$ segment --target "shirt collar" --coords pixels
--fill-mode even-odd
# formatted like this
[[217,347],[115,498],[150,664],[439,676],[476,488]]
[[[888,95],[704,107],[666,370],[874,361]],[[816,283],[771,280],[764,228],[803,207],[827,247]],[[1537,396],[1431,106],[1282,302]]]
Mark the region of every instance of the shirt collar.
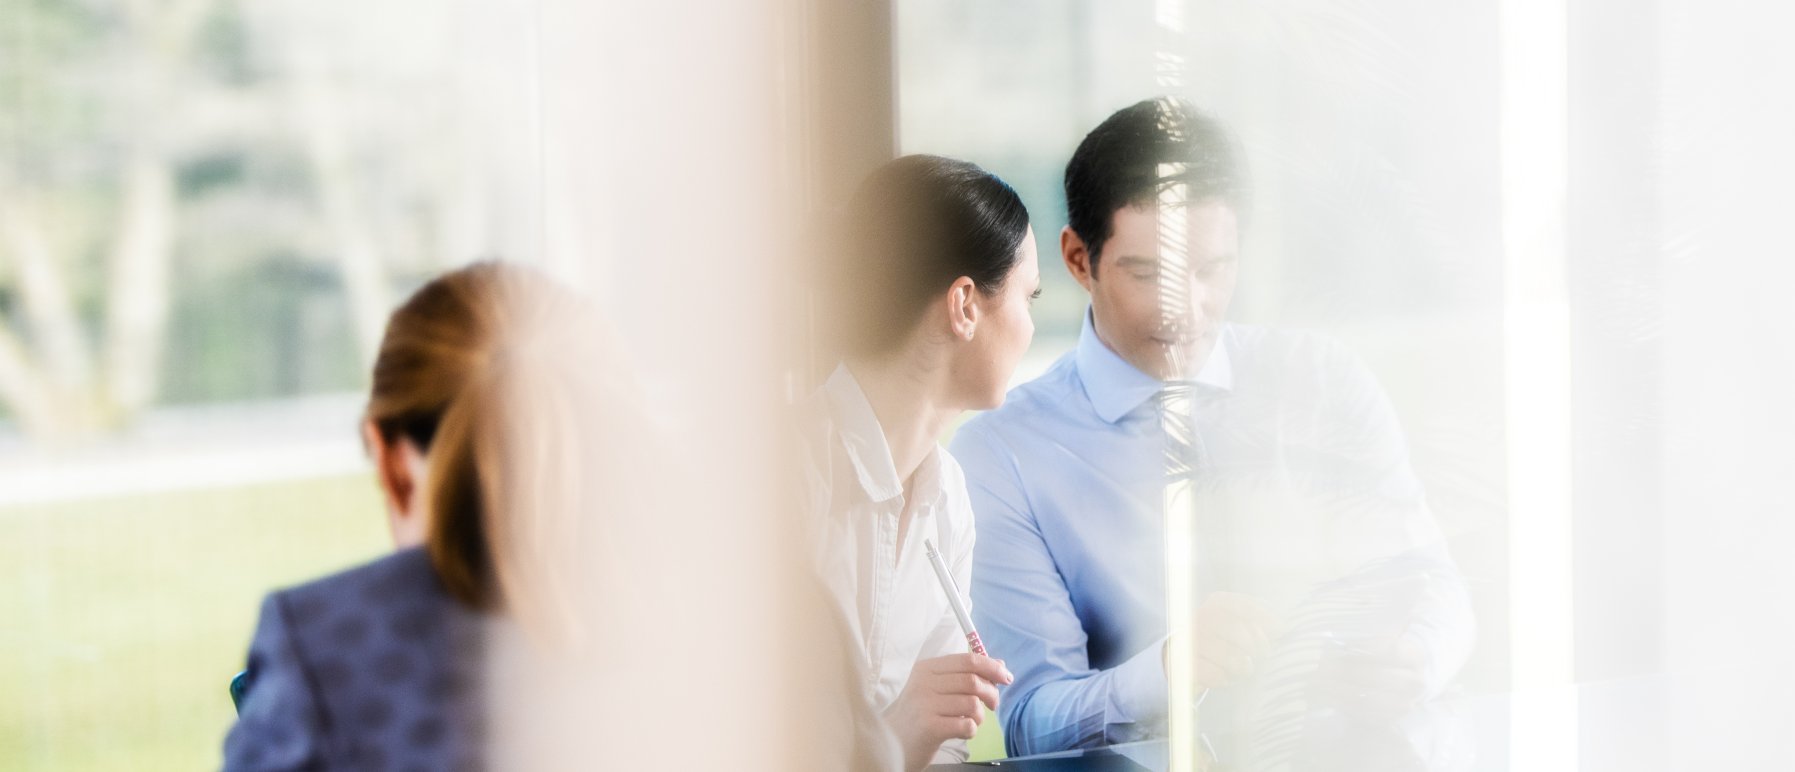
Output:
[[[1096,336],[1091,313],[1087,310],[1075,354],[1076,366],[1087,396],[1100,417],[1112,425],[1163,389],[1166,384],[1140,371],[1113,351]],[[1222,391],[1230,391],[1232,387],[1232,368],[1229,354],[1231,327],[1224,325],[1208,358],[1198,373],[1186,381]]]
[[[823,386],[837,425],[837,434],[854,467],[859,482],[872,501],[880,502],[902,496],[903,488],[881,426],[864,392],[844,363],[837,366]],[[913,494],[918,501],[932,501],[939,492],[940,469],[940,450],[933,447],[915,474]]]

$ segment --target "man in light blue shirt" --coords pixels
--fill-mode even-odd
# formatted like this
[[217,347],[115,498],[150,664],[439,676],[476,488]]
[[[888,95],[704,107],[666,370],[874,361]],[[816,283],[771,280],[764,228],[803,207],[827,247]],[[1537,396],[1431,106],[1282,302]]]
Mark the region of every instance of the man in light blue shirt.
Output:
[[[1182,102],[1160,98],[1122,109],[1085,138],[1065,173],[1070,223],[1060,236],[1064,263],[1093,299],[1077,346],[1040,377],[1012,391],[1002,407],[973,419],[957,432],[951,450],[965,471],[978,529],[971,588],[977,625],[992,654],[1004,659],[1017,679],[1002,691],[1001,721],[1011,755],[1107,745],[1164,735],[1169,696],[1164,659],[1168,634],[1193,636],[1204,724],[1233,755],[1300,762],[1301,742],[1247,743],[1245,729],[1281,738],[1280,725],[1315,727],[1314,710],[1401,730],[1352,730],[1418,757],[1439,751],[1440,743],[1418,739],[1416,717],[1462,665],[1473,637],[1468,604],[1412,472],[1395,415],[1369,372],[1343,349],[1319,338],[1226,323],[1247,194],[1235,145],[1221,127]],[[1188,460],[1197,534],[1194,629],[1168,632],[1164,533],[1168,454]],[[1167,397],[1175,391],[1188,400],[1193,440],[1168,431]],[[1388,759],[1389,747],[1366,748],[1358,760]],[[1175,186],[1177,212],[1162,205]]]

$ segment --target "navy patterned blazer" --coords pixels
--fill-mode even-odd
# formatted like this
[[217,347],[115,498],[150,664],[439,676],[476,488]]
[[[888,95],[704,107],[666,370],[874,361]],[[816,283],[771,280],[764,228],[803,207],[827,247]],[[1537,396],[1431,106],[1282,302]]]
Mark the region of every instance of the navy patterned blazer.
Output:
[[480,688],[482,615],[453,600],[440,584],[424,551],[414,548],[293,588],[270,594],[264,602],[250,650],[238,720],[224,741],[225,770],[455,770],[483,768]]

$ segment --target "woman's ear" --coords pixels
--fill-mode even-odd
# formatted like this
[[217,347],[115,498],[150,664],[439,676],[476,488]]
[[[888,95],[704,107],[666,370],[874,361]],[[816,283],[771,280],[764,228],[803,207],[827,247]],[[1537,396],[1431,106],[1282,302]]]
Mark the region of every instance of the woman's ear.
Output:
[[364,442],[371,457],[387,511],[389,528],[396,548],[404,548],[422,544],[427,534],[425,518],[422,511],[420,491],[424,481],[425,467],[423,454],[409,438],[399,436],[389,442],[369,419],[362,426]]
[[979,317],[979,309],[977,304],[978,294],[977,287],[969,277],[961,276],[950,286],[948,296],[950,329],[955,338],[964,341],[970,341],[973,337]]

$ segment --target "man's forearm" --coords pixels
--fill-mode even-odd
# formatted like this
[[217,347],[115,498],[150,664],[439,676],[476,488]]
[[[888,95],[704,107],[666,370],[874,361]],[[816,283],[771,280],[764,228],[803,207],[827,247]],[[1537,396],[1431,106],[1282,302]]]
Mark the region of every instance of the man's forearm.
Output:
[[1157,642],[1116,667],[1084,676],[1069,676],[1044,683],[1023,694],[1005,722],[1006,740],[1012,753],[1029,754],[1094,747],[1149,738],[1163,733],[1166,711],[1167,689],[1161,657],[1161,644]]

